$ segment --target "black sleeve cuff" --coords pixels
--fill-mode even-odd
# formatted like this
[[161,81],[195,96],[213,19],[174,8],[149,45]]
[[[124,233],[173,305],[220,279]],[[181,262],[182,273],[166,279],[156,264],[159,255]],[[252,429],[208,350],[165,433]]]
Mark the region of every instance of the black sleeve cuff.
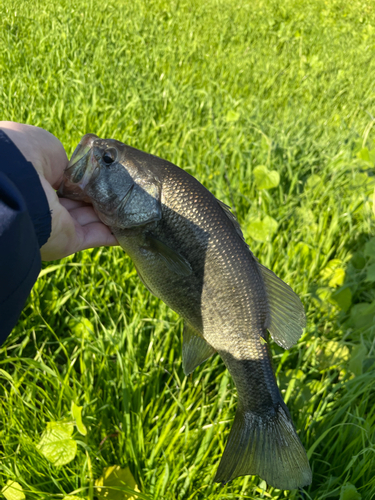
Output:
[[39,176],[31,162],[28,162],[19,150],[9,138],[3,130],[0,130],[1,160],[1,170],[16,187],[22,196],[26,204],[27,210],[33,224],[39,247],[43,246],[47,241],[51,233],[51,215],[47,199],[40,181]]
[[41,266],[40,252],[36,235],[23,198],[12,182],[0,172],[0,295],[0,345],[2,344],[18,320],[27,298],[38,276]]

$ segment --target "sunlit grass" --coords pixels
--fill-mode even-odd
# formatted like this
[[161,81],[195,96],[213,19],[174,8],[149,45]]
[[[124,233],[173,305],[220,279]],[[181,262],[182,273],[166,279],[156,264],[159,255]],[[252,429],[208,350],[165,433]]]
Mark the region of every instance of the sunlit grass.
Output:
[[[170,1],[70,0],[25,2],[18,0],[0,5],[0,106],[2,119],[31,123],[54,132],[70,155],[83,134],[90,132],[117,139],[174,162],[198,178],[221,200],[233,206],[254,254],[299,292],[307,311],[308,327],[299,345],[287,352],[272,344],[277,377],[303,443],[310,456],[314,476],[305,498],[339,498],[342,487],[350,482],[368,500],[375,496],[375,406],[373,328],[359,330],[351,317],[332,302],[332,293],[343,284],[329,285],[322,270],[335,258],[352,293],[352,303],[371,303],[375,298],[373,283],[366,281],[360,266],[361,252],[375,230],[371,199],[373,189],[375,96],[374,89],[375,14],[373,4],[360,1],[298,2]],[[183,375],[181,360],[181,320],[142,286],[128,257],[118,248],[89,250],[59,262],[44,264],[45,274],[38,280],[18,324],[0,352],[0,487],[10,479],[20,482],[28,499],[60,498],[74,491],[83,498],[95,497],[95,480],[109,464],[129,465],[143,494],[155,499],[298,498],[300,493],[274,490],[256,477],[238,478],[223,488],[212,481],[232,424],[237,398],[233,383],[218,356],[208,361],[188,378]],[[79,450],[75,459],[65,466],[53,467],[35,448],[48,421],[70,420],[71,401],[83,407],[83,420],[89,432],[85,437],[75,432]],[[252,171],[259,164],[280,172],[279,187],[262,193],[254,186]],[[269,215],[278,222],[277,232],[267,241],[254,241],[248,227],[252,220]],[[350,363],[355,347],[366,346],[362,369],[357,372]]]

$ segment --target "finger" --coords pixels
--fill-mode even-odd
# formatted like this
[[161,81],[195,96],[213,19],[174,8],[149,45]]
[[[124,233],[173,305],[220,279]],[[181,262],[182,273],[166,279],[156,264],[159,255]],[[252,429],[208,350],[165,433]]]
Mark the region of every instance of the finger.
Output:
[[84,206],[76,208],[69,210],[69,212],[70,216],[82,226],[96,222],[101,222],[99,218],[92,207],[93,206]]
[[83,206],[89,207],[87,206],[92,206],[85,202],[80,200],[73,200],[66,198],[59,198],[59,201],[61,205],[69,211],[76,208],[81,207],[85,207]]
[[1,121],[0,126],[19,149],[25,158],[32,163],[40,175],[44,176],[53,187],[57,189],[62,181],[63,173],[68,164],[68,159],[62,143],[56,137],[46,130],[35,126],[11,122]]
[[83,245],[75,251],[102,246],[113,246],[118,245],[117,240],[111,232],[109,228],[100,222],[93,222],[93,223],[82,226],[83,238],[81,245]]

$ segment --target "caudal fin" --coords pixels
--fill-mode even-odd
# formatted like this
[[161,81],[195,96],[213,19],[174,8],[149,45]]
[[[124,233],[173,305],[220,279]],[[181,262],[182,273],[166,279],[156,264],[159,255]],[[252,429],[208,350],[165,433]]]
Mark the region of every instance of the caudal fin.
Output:
[[297,435],[292,421],[280,404],[275,415],[265,418],[250,412],[246,412],[242,409],[238,408],[229,438],[215,477],[215,481],[225,483],[239,476],[248,475],[258,475],[270,485],[279,489],[290,490],[309,485],[313,478],[306,453]]

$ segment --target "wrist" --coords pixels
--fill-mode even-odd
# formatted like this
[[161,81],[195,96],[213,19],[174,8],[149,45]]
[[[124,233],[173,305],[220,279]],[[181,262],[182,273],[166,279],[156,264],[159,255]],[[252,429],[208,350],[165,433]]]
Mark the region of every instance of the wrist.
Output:
[[10,139],[4,130],[0,130],[0,139],[2,146],[2,155],[1,170],[15,186],[22,196],[26,204],[27,209],[34,226],[34,228],[40,248],[48,239],[51,232],[51,216],[47,197],[40,178],[32,163],[26,160],[21,152]]

